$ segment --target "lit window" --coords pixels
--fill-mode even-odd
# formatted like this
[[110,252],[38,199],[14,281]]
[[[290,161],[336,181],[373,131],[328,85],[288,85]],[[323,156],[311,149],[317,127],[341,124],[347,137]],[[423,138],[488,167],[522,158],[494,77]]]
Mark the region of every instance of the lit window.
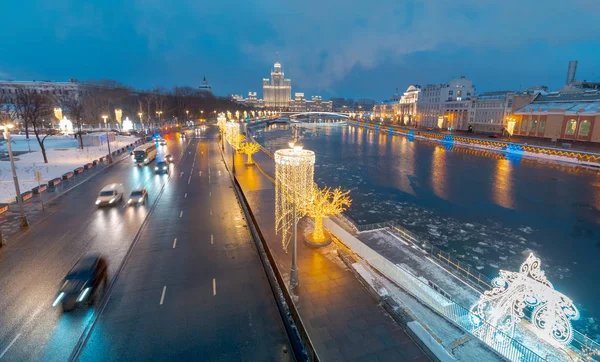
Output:
[[591,126],[591,122],[589,120],[585,120],[581,122],[579,132],[579,136],[588,136],[590,131]]
[[546,120],[541,120],[539,126],[538,132],[543,134],[545,132],[545,128]]
[[528,121],[527,119],[523,119],[521,126],[521,132],[525,132],[527,128],[527,121]]
[[537,120],[532,120],[530,127],[530,132],[535,132],[537,125]]
[[565,133],[567,135],[574,135],[577,125],[577,121],[573,119],[572,119],[568,121],[566,126]]

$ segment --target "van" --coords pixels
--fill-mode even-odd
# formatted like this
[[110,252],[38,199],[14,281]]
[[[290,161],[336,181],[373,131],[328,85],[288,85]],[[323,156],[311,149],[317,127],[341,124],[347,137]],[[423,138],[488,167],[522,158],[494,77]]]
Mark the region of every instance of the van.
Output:
[[97,206],[114,205],[119,202],[123,201],[124,189],[122,184],[113,183],[105,186],[99,193],[95,203]]

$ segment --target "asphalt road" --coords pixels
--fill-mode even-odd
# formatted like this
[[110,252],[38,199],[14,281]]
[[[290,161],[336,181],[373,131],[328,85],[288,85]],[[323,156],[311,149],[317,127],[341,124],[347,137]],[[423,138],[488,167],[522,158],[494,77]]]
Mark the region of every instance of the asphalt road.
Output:
[[[264,273],[218,155],[215,140],[190,137],[183,141],[173,133],[167,136],[168,146],[159,148],[159,157],[170,152],[176,160],[171,166],[171,176],[153,174],[153,165],[137,169],[127,159],[81,185],[56,201],[58,211],[0,253],[0,361],[65,361],[95,316],[93,307],[65,314],[51,306],[62,278],[81,256],[97,252],[104,254],[109,263],[109,278],[113,279],[138,230],[140,236],[127,264],[122,271],[82,353],[80,360],[140,360],[201,359],[205,360],[286,359],[287,340]],[[102,186],[114,182],[122,182],[127,193],[140,185],[149,190],[149,202],[146,206],[131,207],[95,208],[94,200]],[[163,187],[163,192],[147,224],[140,230],[142,223]],[[213,173],[208,180],[209,164]]]

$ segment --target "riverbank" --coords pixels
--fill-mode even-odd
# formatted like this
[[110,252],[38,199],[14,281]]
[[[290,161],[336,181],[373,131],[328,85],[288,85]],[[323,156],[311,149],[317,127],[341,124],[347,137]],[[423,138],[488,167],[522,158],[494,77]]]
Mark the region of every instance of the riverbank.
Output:
[[[518,157],[536,158],[554,162],[574,164],[578,166],[600,170],[600,147],[592,147],[593,145],[587,145],[587,148],[599,152],[592,152],[581,150],[582,146],[577,145],[572,148],[562,148],[552,147],[548,145],[540,145],[541,140],[530,140],[522,137],[510,141],[502,138],[493,138],[482,136],[475,136],[471,135],[467,136],[462,133],[458,133],[426,131],[419,129],[413,129],[392,125],[383,125],[375,123],[349,120],[348,124],[358,127],[362,127],[389,134],[397,134],[415,138],[438,142],[450,147],[456,146],[480,149]],[[531,144],[532,141],[538,143],[537,145]]]

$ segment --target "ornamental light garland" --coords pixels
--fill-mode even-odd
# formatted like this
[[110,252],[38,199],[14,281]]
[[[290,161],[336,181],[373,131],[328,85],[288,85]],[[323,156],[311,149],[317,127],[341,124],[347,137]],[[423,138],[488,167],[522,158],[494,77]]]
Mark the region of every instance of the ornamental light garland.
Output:
[[[481,296],[479,301],[471,307],[470,319],[474,327],[473,333],[490,345],[496,345],[500,343],[508,343],[506,335],[513,337],[516,325],[524,318],[524,308],[532,308],[531,321],[538,331],[540,336],[547,341],[565,345],[571,342],[573,335],[573,331],[570,320],[575,320],[579,318],[579,312],[572,301],[567,297],[554,289],[553,285],[549,282],[540,267],[541,263],[540,259],[531,254],[522,265],[519,272],[500,271],[500,276],[492,281],[493,289],[485,292]],[[500,331],[491,336],[484,332],[484,321],[488,322]]]
[[233,148],[237,150],[239,147],[239,138],[240,132],[238,123],[234,122],[230,122],[226,124],[226,139]]
[[276,199],[275,211],[276,233],[281,233],[283,249],[287,250],[292,234],[292,230],[298,219],[304,215],[305,205],[311,202],[314,173],[315,154],[312,151],[303,149],[299,146],[288,149],[282,149],[275,152],[274,156],[276,167],[275,173]]

